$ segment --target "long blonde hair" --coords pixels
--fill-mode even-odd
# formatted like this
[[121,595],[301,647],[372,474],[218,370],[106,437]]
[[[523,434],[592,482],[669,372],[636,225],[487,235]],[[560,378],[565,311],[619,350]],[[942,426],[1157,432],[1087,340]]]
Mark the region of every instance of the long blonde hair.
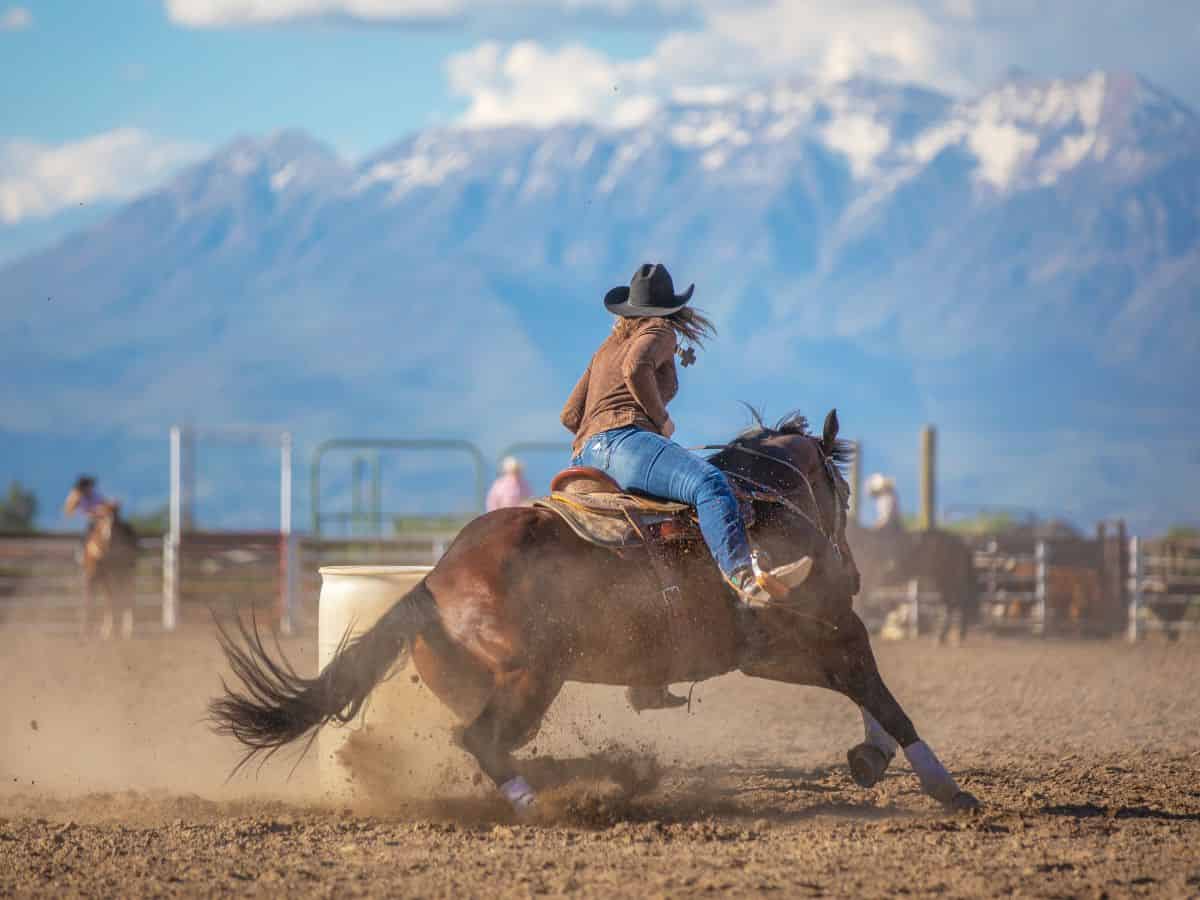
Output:
[[[661,318],[672,327],[681,343],[686,342],[695,347],[702,347],[706,340],[717,335],[716,327],[709,318],[696,308],[685,307],[675,313]],[[634,334],[645,319],[637,317],[619,317],[613,326],[613,336],[619,342],[627,340]],[[686,348],[681,347],[678,352],[684,365],[689,365],[695,354]]]

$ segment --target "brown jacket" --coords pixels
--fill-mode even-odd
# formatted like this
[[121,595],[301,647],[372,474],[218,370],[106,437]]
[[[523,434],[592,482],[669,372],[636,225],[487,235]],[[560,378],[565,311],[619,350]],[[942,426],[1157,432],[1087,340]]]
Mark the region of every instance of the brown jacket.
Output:
[[661,434],[668,420],[667,405],[677,393],[678,385],[674,359],[677,343],[674,328],[660,319],[651,317],[644,320],[630,337],[619,341],[613,334],[602,344],[569,396],[560,416],[562,424],[575,435],[573,450],[577,454],[588,438],[600,432],[632,425]]

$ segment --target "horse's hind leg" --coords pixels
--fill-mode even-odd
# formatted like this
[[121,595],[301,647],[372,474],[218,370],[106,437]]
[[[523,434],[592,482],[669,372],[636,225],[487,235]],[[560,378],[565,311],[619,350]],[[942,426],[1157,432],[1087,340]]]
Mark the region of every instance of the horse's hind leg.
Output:
[[536,673],[530,669],[520,669],[497,676],[495,692],[480,714],[464,731],[462,737],[463,746],[475,757],[484,773],[492,780],[518,812],[526,810],[534,801],[534,792],[525,779],[516,774],[512,753],[536,731],[545,713],[562,687],[562,679],[544,673]]

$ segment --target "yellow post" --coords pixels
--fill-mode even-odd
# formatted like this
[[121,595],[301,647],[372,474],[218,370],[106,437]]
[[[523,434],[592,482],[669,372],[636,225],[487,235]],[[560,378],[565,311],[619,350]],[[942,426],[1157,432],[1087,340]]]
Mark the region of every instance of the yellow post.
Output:
[[920,453],[920,508],[919,525],[922,530],[933,530],[936,526],[936,430],[934,426],[928,425],[921,430]]

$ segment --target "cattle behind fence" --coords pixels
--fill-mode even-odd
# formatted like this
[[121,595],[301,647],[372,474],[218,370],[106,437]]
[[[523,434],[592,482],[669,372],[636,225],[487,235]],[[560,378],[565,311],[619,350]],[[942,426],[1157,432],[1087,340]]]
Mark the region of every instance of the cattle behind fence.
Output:
[[980,614],[984,625],[995,632],[1017,632],[1044,635],[1106,636],[1119,633],[1125,620],[1127,563],[1123,528],[1111,533],[1102,526],[1095,539],[1067,537],[1040,539],[1020,533],[973,539],[974,559],[980,594]]
[[1126,635],[1134,642],[1151,630],[1162,630],[1170,640],[1177,639],[1184,631],[1194,631],[1200,628],[1200,538],[1168,538],[1144,541],[1133,537],[1129,543],[1129,597]]

